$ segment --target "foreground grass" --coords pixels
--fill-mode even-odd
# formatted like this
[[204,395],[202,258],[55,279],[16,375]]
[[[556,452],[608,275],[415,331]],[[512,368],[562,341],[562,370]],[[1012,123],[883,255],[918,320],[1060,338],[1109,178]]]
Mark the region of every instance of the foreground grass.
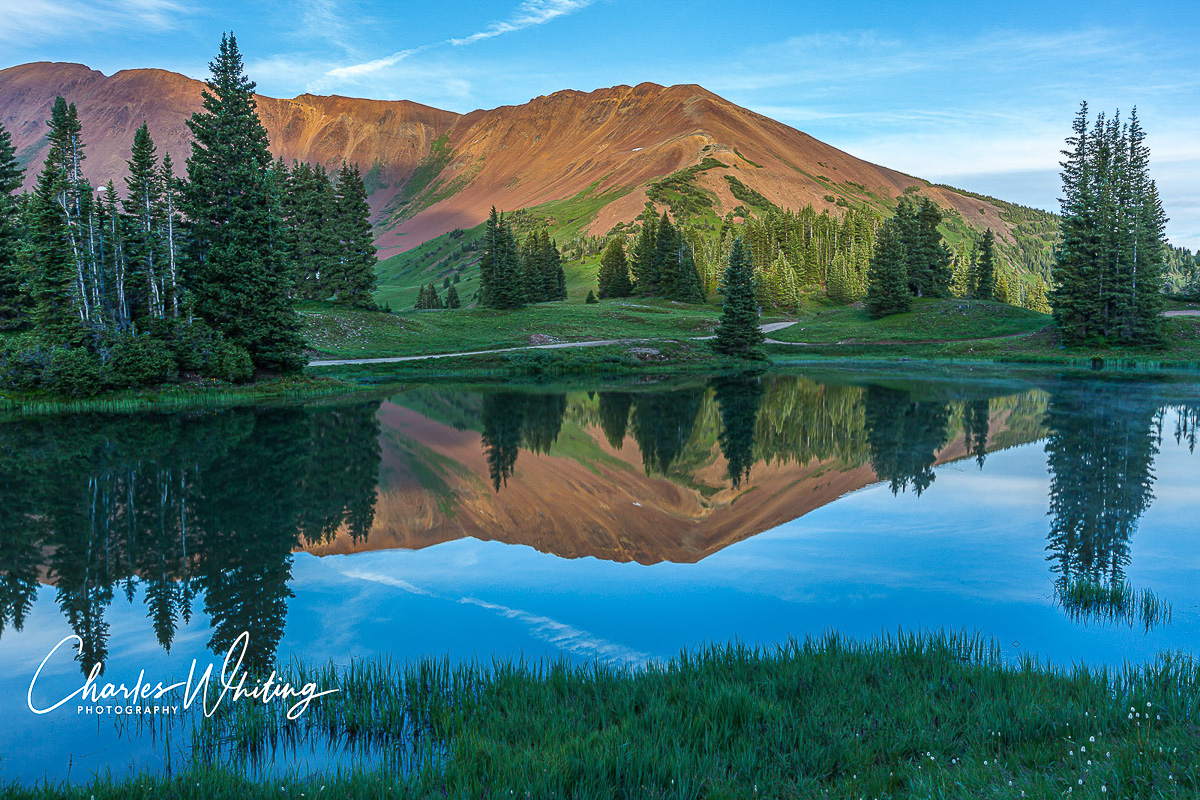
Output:
[[906,342],[933,340],[976,339],[1026,334],[1043,329],[1052,323],[1048,315],[1005,304],[962,300],[922,299],[915,301],[913,311],[872,321],[865,310],[849,307],[836,307],[800,317],[796,325],[773,334],[771,338],[781,341],[825,344],[842,342],[851,343]]
[[777,360],[796,362],[811,359],[848,358],[944,360],[968,360],[1099,368],[1200,368],[1200,317],[1175,317],[1165,320],[1166,340],[1162,347],[1067,347],[1062,345],[1056,331],[1049,327],[1028,334],[986,339],[950,340],[926,340],[902,343],[851,341],[805,345],[769,345],[766,350]]
[[[1080,668],[1064,671],[1003,662],[999,647],[967,636],[905,636],[862,645],[832,635],[762,651],[735,645],[705,649],[640,669],[599,665],[500,663],[485,667],[427,660],[398,669],[383,660],[356,661],[346,669],[297,667],[295,676],[338,690],[294,723],[260,705],[243,704],[193,728],[196,764],[174,778],[99,779],[79,787],[8,788],[9,798],[73,797],[374,797],[755,798],[759,797],[982,798],[1130,798],[1195,797],[1200,788],[1200,685],[1194,661],[1178,657],[1119,672]],[[234,771],[200,764],[233,763],[256,757],[287,763],[290,754],[330,740],[340,749],[368,754],[369,770],[250,779]]]
[[533,305],[515,312],[473,308],[451,311],[412,311],[390,314],[309,305],[302,308],[303,334],[318,358],[362,358],[415,355],[524,346],[558,341],[581,341],[597,339],[682,338],[711,335],[721,311],[717,307],[684,305],[661,301],[629,299],[591,304],[556,302]]
[[12,392],[0,394],[0,419],[15,417],[97,412],[104,413],[128,413],[146,411],[169,411],[251,405],[265,405],[299,399],[349,394],[363,390],[361,386],[327,377],[296,375],[239,385],[216,382],[210,384],[169,384],[157,387],[116,391],[92,397],[77,398],[56,396],[45,392]]

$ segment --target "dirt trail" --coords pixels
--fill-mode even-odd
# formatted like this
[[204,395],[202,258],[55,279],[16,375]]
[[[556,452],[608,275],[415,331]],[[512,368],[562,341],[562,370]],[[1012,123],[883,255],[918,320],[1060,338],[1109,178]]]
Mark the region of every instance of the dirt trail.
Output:
[[[671,340],[663,338],[643,338],[639,339],[610,339],[569,342],[485,350],[396,357],[332,360],[313,360],[308,366],[328,366],[393,363],[429,359],[521,351],[525,350],[582,348],[609,345],[651,343]],[[859,344],[868,345],[908,345],[995,341],[1028,337],[1039,331],[1033,331],[999,336],[947,339],[905,340],[887,340],[865,341],[851,339],[834,342],[790,342],[767,338],[763,341],[768,344],[802,347],[818,347]],[[760,327],[764,335],[796,325],[796,321],[763,323]],[[1200,309],[1185,309],[1162,312],[1164,317],[1200,316]],[[714,340],[714,336],[692,337],[693,341]]]

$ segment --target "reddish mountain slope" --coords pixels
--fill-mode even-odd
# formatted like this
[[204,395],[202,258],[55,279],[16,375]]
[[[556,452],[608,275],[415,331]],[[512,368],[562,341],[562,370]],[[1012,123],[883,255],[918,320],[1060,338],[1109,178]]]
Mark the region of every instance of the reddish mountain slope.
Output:
[[[525,103],[460,115],[405,101],[383,101],[305,95],[289,100],[259,97],[259,109],[276,155],[337,166],[345,158],[368,172],[373,206],[384,225],[379,241],[385,255],[413,246],[456,227],[474,226],[484,219],[491,205],[511,210],[580,194],[611,192],[614,197],[590,223],[592,233],[607,231],[618,220],[630,220],[643,208],[648,183],[711,156],[726,166],[698,174],[697,185],[715,194],[722,213],[739,205],[724,177],[729,175],[778,205],[834,207],[827,197],[888,198],[924,181],[860,160],[783,124],[739,107],[696,85],[664,87],[647,83],[635,87],[621,86],[591,92],[563,91]],[[0,70],[0,114],[32,176],[45,152],[45,120],[55,96],[60,94],[78,105],[88,152],[85,172],[95,184],[121,178],[134,131],[145,119],[157,143],[181,165],[186,157],[189,133],[184,120],[200,106],[201,82],[158,69],[129,70],[107,76],[78,64],[36,63]],[[923,191],[976,226],[1008,231],[993,205],[936,186]]]

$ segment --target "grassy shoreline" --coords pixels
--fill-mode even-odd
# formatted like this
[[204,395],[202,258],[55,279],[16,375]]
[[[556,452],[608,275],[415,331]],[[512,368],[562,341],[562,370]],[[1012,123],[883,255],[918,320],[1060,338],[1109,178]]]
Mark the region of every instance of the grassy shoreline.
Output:
[[[765,362],[737,362],[717,356],[702,339],[716,327],[720,309],[651,300],[622,300],[598,304],[548,303],[511,313],[474,309],[457,312],[410,312],[391,314],[309,304],[304,306],[305,332],[316,360],[452,354],[448,357],[379,364],[310,367],[304,375],[243,385],[176,385],[109,393],[87,398],[59,398],[43,393],[0,393],[0,418],[45,414],[157,411],[267,403],[356,392],[409,380],[434,381],[468,379],[530,381],[569,376],[600,378],[869,363],[1051,368],[1111,373],[1200,371],[1200,316],[1167,319],[1167,345],[1161,348],[1063,348],[1045,315],[999,304],[950,300],[920,300],[912,313],[870,321],[862,310],[849,307],[813,307],[796,317],[794,325],[768,334]],[[559,349],[532,349],[549,343],[576,343],[598,340],[624,340],[621,344]],[[456,353],[519,348],[510,352]],[[763,321],[788,321],[770,315]]]
[[281,403],[338,396],[348,396],[373,391],[372,387],[325,377],[316,378],[304,375],[241,385],[219,383],[212,385],[171,384],[159,387],[111,392],[83,398],[59,397],[44,393],[0,393],[0,421],[5,419],[83,413],[122,413],[183,411]]
[[[1008,664],[997,644],[969,635],[901,634],[862,644],[832,635],[760,650],[733,644],[702,649],[642,668],[525,661],[455,666],[434,658],[398,666],[378,657],[346,666],[292,667],[291,677],[342,691],[319,701],[294,723],[273,705],[241,704],[191,728],[197,761],[173,777],[142,774],[127,778],[100,778],[77,786],[6,787],[12,798],[211,797],[630,797],[643,798],[792,797],[1004,797],[1057,798],[1195,797],[1200,788],[1200,673],[1191,657],[1163,655],[1154,663],[1122,669],[1050,668],[1027,659]],[[253,756],[282,758],[322,742],[366,754],[371,767],[256,777],[227,766]]]

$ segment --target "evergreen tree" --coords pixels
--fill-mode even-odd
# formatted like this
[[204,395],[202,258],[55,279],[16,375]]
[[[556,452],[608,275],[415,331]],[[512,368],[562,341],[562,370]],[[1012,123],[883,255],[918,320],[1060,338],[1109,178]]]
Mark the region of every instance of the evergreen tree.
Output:
[[457,309],[461,307],[461,302],[457,290],[453,284],[447,289],[446,304],[446,308],[451,309]]
[[657,277],[657,285],[655,294],[668,299],[677,299],[679,290],[679,235],[665,211],[659,220],[654,239],[651,273]]
[[543,294],[547,300],[567,300],[566,279],[561,254],[555,241],[550,239],[548,233],[543,229],[541,236],[542,265],[543,277]]
[[274,168],[274,184],[282,193],[280,208],[286,218],[284,227],[287,231],[285,249],[291,262],[295,292],[303,299],[324,300],[339,294],[346,280],[346,245],[342,238],[344,224],[337,192],[324,166],[298,162],[288,172],[281,161]]
[[585,299],[585,304],[596,304],[599,302],[595,295],[593,291],[589,289],[588,293]]
[[180,223],[178,213],[178,200],[180,188],[180,182],[174,174],[174,166],[169,154],[164,154],[161,164],[159,179],[162,191],[163,205],[161,236],[166,253],[166,278],[171,305],[171,316],[177,319],[180,315],[182,288],[179,279],[179,271]]
[[972,283],[972,296],[977,299],[992,301],[996,299],[996,271],[995,238],[989,227],[979,241],[974,264]]
[[246,348],[257,366],[285,370],[298,369],[303,363],[299,321],[290,299],[290,271],[280,237],[279,222],[272,202],[268,174],[271,164],[266,132],[259,119],[253,92],[255,84],[245,76],[235,37],[223,35],[217,59],[209,64],[213,75],[202,92],[203,108],[187,121],[193,137],[191,154],[187,161],[186,213],[191,223],[192,256],[186,276],[195,313],[233,342]]
[[1093,342],[1128,345],[1161,343],[1163,332],[1161,313],[1166,264],[1166,248],[1163,236],[1166,219],[1154,183],[1148,176],[1149,151],[1135,111],[1127,125],[1099,114],[1090,131],[1086,102],[1077,114],[1062,164],[1063,195],[1060,245],[1051,271],[1054,285],[1049,298],[1063,341],[1074,344]]
[[901,223],[893,219],[883,224],[877,237],[875,252],[869,268],[866,304],[869,315],[874,319],[911,310],[912,298],[905,260],[905,252],[900,229]]
[[536,230],[528,233],[522,246],[521,259],[521,278],[525,302],[538,303],[550,299],[550,295],[547,291],[544,262],[546,253],[542,247],[541,232]]
[[492,207],[485,233],[484,250],[480,260],[480,306],[503,309],[520,308],[525,302],[525,289],[521,261],[511,228],[504,218]]
[[910,292],[917,297],[948,297],[952,276],[950,254],[943,244],[937,228],[943,218],[941,210],[932,200],[922,197],[917,204],[907,197],[901,197],[895,217],[904,251]]
[[338,176],[336,208],[337,229],[342,265],[335,290],[338,303],[363,308],[374,308],[373,296],[376,289],[376,276],[377,250],[375,246],[365,185],[357,165],[349,168],[344,162]]
[[58,200],[66,193],[64,172],[49,161],[40,174],[31,204],[31,228],[27,245],[22,250],[22,271],[29,275],[31,280],[35,327],[38,337],[47,344],[82,345],[85,331],[82,311],[77,301],[78,291],[76,264],[70,231]]
[[656,232],[658,228],[658,219],[648,208],[642,219],[642,225],[634,248],[631,268],[634,278],[634,290],[637,295],[646,296],[656,294],[658,290],[659,276],[656,270]]
[[615,236],[608,242],[601,256],[598,273],[598,295],[600,299],[627,297],[631,295],[633,288],[630,280],[629,269],[624,249],[623,237]]
[[949,406],[945,402],[915,400],[911,392],[871,385],[863,397],[864,414],[871,464],[879,479],[889,482],[893,493],[897,494],[911,485],[917,497],[935,481],[933,468],[938,451],[945,445],[950,414]]
[[765,338],[759,326],[754,270],[749,254],[740,237],[734,241],[724,279],[724,296],[721,317],[713,347],[718,353],[741,358],[760,359],[765,357],[759,348]]
[[[100,280],[94,256],[95,237],[89,235],[88,223],[93,220],[92,189],[82,174],[82,162],[86,159],[82,138],[82,130],[76,107],[58,96],[52,108],[47,139],[50,145],[42,172],[54,173],[51,182],[42,187],[47,189],[52,185],[55,193],[53,199],[62,218],[63,228],[69,246],[75,274],[74,303],[84,324],[88,326],[100,322]],[[31,280],[37,280],[37,276],[31,276]]]
[[727,473],[735,490],[739,488],[743,480],[748,480],[754,457],[755,434],[759,407],[763,394],[762,384],[757,376],[725,377],[714,382],[715,398],[720,411],[721,427],[718,442],[727,463]]
[[127,196],[123,203],[125,212],[134,220],[126,246],[131,269],[128,281],[121,280],[122,305],[128,304],[128,321],[139,325],[146,320],[164,318],[169,303],[162,278],[164,255],[159,242],[163,213],[161,177],[156,156],[156,149],[147,126],[145,122],[135,133],[131,157],[127,164],[129,174],[126,178]]
[[599,392],[597,411],[601,428],[609,445],[617,450],[621,450],[627,431],[630,412],[633,402],[633,395],[629,392]]
[[24,288],[24,277],[18,265],[18,252],[22,237],[20,210],[16,194],[23,183],[23,172],[17,161],[9,133],[0,122],[0,327],[11,327],[17,324],[29,309]]

